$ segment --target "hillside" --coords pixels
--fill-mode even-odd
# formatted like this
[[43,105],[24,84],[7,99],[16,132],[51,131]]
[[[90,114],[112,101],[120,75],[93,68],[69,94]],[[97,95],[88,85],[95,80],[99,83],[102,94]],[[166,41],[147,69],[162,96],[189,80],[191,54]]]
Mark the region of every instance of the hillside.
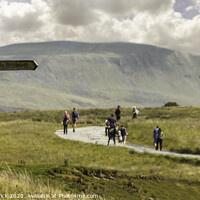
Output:
[[39,65],[36,71],[14,71],[10,72],[0,71],[0,111],[31,109],[58,109],[71,108],[75,106],[84,108],[93,107],[112,107],[117,105],[128,106],[136,105],[141,106],[160,106],[169,101],[175,101],[182,105],[199,105],[200,91],[200,71],[199,67],[200,61],[200,57],[151,46],[128,43],[87,43],[67,42],[58,42],[30,43],[9,45],[9,46],[0,47],[0,52],[1,60],[6,59],[34,59]]

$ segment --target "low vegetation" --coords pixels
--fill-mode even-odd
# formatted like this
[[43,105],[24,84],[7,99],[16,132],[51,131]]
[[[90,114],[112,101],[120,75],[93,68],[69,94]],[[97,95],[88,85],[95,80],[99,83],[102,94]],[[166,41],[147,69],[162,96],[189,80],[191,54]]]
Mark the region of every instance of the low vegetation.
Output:
[[176,106],[180,106],[175,102],[168,102],[163,106],[167,107]]
[[[138,153],[125,148],[116,148],[73,141],[64,140],[56,136],[54,132],[62,127],[61,123],[63,111],[58,111],[28,111],[0,114],[0,193],[15,194],[22,194],[26,196],[29,194],[58,194],[80,194],[96,194],[99,198],[108,199],[182,199],[198,199],[200,194],[199,186],[200,182],[200,161],[197,159],[176,158],[168,156],[154,155],[146,153]],[[198,121],[200,108],[166,107],[160,108],[138,108],[140,112],[137,119],[132,120],[131,115],[131,108],[122,108],[122,118],[119,124],[128,128],[128,142],[138,143],[153,146],[153,130],[157,124],[163,129],[164,135],[164,148],[183,152],[198,153],[199,135],[198,136],[199,125]],[[104,125],[105,119],[116,109],[87,109],[79,110],[80,118],[78,126],[83,126]]]

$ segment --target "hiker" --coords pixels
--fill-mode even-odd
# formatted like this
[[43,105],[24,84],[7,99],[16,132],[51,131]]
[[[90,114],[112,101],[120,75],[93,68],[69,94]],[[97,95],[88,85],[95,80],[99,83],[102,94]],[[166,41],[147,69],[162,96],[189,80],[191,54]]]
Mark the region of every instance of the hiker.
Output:
[[122,142],[120,133],[122,132],[119,130],[119,126],[116,121],[115,131],[115,135],[118,139],[118,143],[121,143]]
[[129,134],[126,132],[126,128],[122,125],[121,126],[121,130],[120,131],[122,138],[122,143],[125,144],[126,140],[126,136]]
[[154,130],[153,133],[154,143],[155,149],[157,145],[157,133],[159,129],[158,125]]
[[65,113],[63,115],[63,121],[64,131],[64,135],[66,133],[67,135],[68,129],[67,131],[69,120],[69,113],[68,115],[66,110]]
[[73,128],[73,132],[75,132],[76,124],[78,122],[79,114],[77,110],[76,112],[76,108],[73,108],[72,115],[72,120]]
[[108,129],[110,128],[110,124],[109,119],[108,117],[105,121],[105,136],[109,135],[108,134]]
[[120,105],[118,105],[116,110],[115,113],[117,122],[118,121],[120,120],[120,113],[121,115]]
[[132,119],[137,118],[138,113],[139,115],[139,110],[136,109],[136,106],[131,107],[133,108],[132,115],[133,113],[133,115]]
[[116,119],[115,119],[113,114],[111,114],[111,116],[108,120],[110,123],[110,128],[108,130],[108,147],[109,145],[110,141],[112,138],[114,142],[114,146],[116,144],[115,140],[116,128]]
[[160,145],[160,151],[162,151],[163,135],[163,133],[160,127],[157,132],[157,143],[156,150],[158,150],[158,145]]

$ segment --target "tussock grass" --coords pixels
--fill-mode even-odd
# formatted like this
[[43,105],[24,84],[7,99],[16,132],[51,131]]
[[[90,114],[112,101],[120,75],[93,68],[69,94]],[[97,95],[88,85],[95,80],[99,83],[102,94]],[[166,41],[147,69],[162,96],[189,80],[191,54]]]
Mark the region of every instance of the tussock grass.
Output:
[[[51,195],[54,194],[58,194],[56,195],[62,194],[62,191],[53,187],[48,184],[43,183],[43,181],[39,179],[38,180],[34,179],[31,175],[27,173],[27,171],[22,172],[18,172],[14,170],[7,166],[7,168],[0,173],[0,193],[2,194],[6,194],[7,196],[6,200],[7,199],[31,199],[29,195],[43,194],[47,194]],[[48,198],[42,198],[45,199],[50,199]],[[36,199],[40,199],[38,198],[33,198]]]

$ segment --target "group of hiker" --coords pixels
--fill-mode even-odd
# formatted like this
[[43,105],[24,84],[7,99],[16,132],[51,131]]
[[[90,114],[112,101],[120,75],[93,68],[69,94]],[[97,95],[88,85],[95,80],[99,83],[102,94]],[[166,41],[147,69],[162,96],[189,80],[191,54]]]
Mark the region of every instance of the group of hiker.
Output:
[[[115,114],[116,118],[114,118],[114,114],[110,114],[112,115],[106,119],[105,124],[105,136],[108,136],[108,145],[110,144],[110,140],[112,139],[114,143],[115,146],[116,144],[116,137],[118,138],[118,142],[121,143],[125,144],[126,140],[126,137],[128,134],[124,125],[121,125],[119,128],[119,122],[121,118],[121,112],[120,105],[118,105],[116,111],[115,109]],[[160,145],[160,152],[162,149],[163,137],[163,133],[161,129],[158,126],[154,129],[153,134],[153,135],[155,150],[159,150],[158,149]],[[75,107],[73,110],[71,114],[71,118],[72,122],[73,132],[75,132],[76,124],[77,123],[79,118],[79,114]],[[63,131],[65,135],[68,131],[68,125],[70,120],[70,116],[66,110],[65,113],[63,115],[63,119],[62,123],[64,127]],[[136,106],[133,106],[132,109],[132,119],[138,118],[137,117],[139,113],[139,110],[137,110]]]
[[119,130],[119,125],[118,123],[121,117],[121,114],[120,105],[118,105],[116,110],[115,113],[116,119],[115,119],[113,114],[108,118],[106,119],[105,124],[105,136],[108,136],[108,147],[110,143],[110,140],[113,139],[114,145],[116,145],[116,141],[115,139],[117,135],[118,141],[119,143],[123,143],[123,145],[126,141],[126,137],[128,134],[125,127],[122,124],[120,129]]
[[[65,133],[63,134],[67,134],[68,130],[68,125],[70,120],[70,116],[66,110],[65,113],[63,115],[63,119],[62,123],[64,128],[63,132]],[[79,114],[77,110],[76,112],[76,108],[73,108],[73,110],[71,114],[72,122],[73,132],[75,132],[76,124],[78,122]]]
[[[105,122],[106,123],[105,132],[106,136],[108,136],[108,146],[112,138],[114,142],[115,145],[116,143],[115,138],[117,134],[118,140],[118,142],[126,143],[126,137],[128,133],[127,134],[126,129],[122,124],[120,130],[119,128],[118,121],[119,121],[121,117],[121,114],[120,105],[118,105],[116,111],[115,109],[115,113],[116,119],[115,119],[113,114],[110,115],[112,116],[108,118]],[[62,123],[64,128],[63,129],[63,133],[66,134],[68,133],[68,125],[70,121],[70,116],[66,110],[63,115],[63,119]],[[73,132],[75,132],[76,124],[78,122],[79,114],[75,107],[71,114]],[[133,120],[135,117],[136,119],[139,112],[136,108],[136,106],[133,106],[132,116]]]
[[[118,123],[121,117],[121,114],[120,105],[118,105],[116,111],[115,109],[115,113],[116,119],[115,119],[113,114],[111,114],[111,117],[107,118],[105,122],[105,135],[108,136],[108,145],[110,144],[110,140],[113,139],[114,143],[115,146],[116,144],[115,138],[117,137],[119,143],[123,143],[123,145],[126,141],[126,137],[128,134],[124,125],[121,125],[121,128],[119,128],[119,123]],[[137,117],[139,113],[139,110],[137,110],[136,106],[133,106],[132,109],[132,119],[138,118]]]
[[[128,134],[125,127],[122,125],[121,124],[121,129],[119,129],[118,121],[119,121],[121,117],[121,112],[120,107],[118,104],[116,111],[115,110],[116,119],[115,119],[113,114],[110,115],[112,116],[105,120],[105,135],[108,136],[108,145],[110,144],[110,140],[113,139],[114,143],[114,146],[116,143],[115,139],[117,136],[119,142],[125,143],[126,141],[126,137]],[[154,142],[155,150],[159,150],[158,149],[160,145],[160,151],[162,151],[163,135],[162,129],[157,126],[154,130],[153,133]],[[138,118],[137,117],[139,113],[139,110],[137,110],[136,106],[133,106],[132,117],[132,119]],[[123,139],[120,139],[121,138]]]
[[[115,119],[113,114],[111,114],[111,118],[110,116],[107,120],[106,118],[105,125],[105,136],[108,136],[108,146],[112,138],[114,142],[114,146],[116,144],[116,140],[115,139],[117,135],[118,138],[118,142],[121,143],[119,142],[125,143],[126,141],[126,137],[127,133],[126,130],[123,125],[121,125],[121,129],[119,131],[119,127],[117,122],[119,119],[117,120]],[[122,136],[122,140],[121,138]]]

